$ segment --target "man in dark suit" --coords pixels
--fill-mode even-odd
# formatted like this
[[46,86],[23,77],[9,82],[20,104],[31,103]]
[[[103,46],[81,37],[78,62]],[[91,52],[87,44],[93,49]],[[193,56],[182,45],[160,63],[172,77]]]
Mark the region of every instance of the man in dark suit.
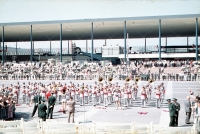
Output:
[[54,106],[56,102],[56,97],[54,96],[54,92],[51,92],[51,95],[48,99],[48,107],[47,116],[47,120],[49,117],[49,113],[50,115],[50,119],[53,119],[53,112]]
[[44,121],[46,121],[46,113],[47,107],[45,103],[45,101],[43,98],[42,103],[43,104],[39,104],[38,109],[38,117],[42,119]]
[[192,111],[191,107],[190,96],[187,96],[187,101],[184,102],[186,115],[185,122],[186,124],[190,124],[191,111]]
[[176,111],[176,107],[172,102],[171,104],[171,99],[166,100],[168,101],[168,106],[169,110],[170,120],[169,127],[174,127],[175,125],[175,121]]
[[73,97],[69,97],[71,98],[67,101],[68,108],[67,111],[68,109],[68,123],[70,123],[70,118],[72,115],[72,123],[74,123],[74,119],[75,107],[75,100],[74,102]]
[[174,104],[176,107],[176,111],[175,124],[176,128],[178,125],[178,119],[180,108],[180,104],[178,103],[176,98],[173,98]]
[[33,98],[35,105],[34,103],[34,108],[32,114],[31,118],[32,117],[34,116],[39,104],[41,104],[42,97],[40,96],[38,92],[36,92],[36,96],[34,96],[34,100]]

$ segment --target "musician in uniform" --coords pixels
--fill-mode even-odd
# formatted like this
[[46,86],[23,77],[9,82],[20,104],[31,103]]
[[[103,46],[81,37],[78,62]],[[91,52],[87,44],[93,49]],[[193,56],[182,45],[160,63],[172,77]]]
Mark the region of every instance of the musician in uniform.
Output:
[[167,99],[168,103],[169,112],[170,120],[169,127],[174,127],[175,125],[175,121],[176,111],[176,107],[172,102],[171,104],[171,99]]
[[141,105],[143,109],[145,106],[146,93],[145,88],[143,86],[141,93],[141,99],[142,105]]
[[92,98],[93,106],[96,106],[97,102],[97,92],[96,87],[95,87],[92,92]]
[[104,106],[107,107],[108,105],[108,92],[106,87],[103,92],[104,93],[104,97],[103,95],[104,100],[103,103],[104,101]]
[[161,104],[160,96],[161,98],[161,93],[159,89],[160,88],[156,88],[155,94],[156,96],[156,107],[159,108],[160,108],[160,102]]
[[46,113],[47,107],[45,103],[45,99],[43,99],[42,102],[42,104],[39,104],[38,109],[38,117],[42,119],[44,121],[46,121]]
[[56,97],[54,96],[54,92],[51,92],[52,95],[48,98],[48,107],[47,116],[47,120],[49,117],[49,113],[50,115],[50,119],[53,119],[53,112],[54,106],[56,102]]
[[84,100],[85,104],[89,104],[88,103],[89,97],[88,99],[89,92],[87,86],[84,90]]
[[84,87],[81,87],[83,88],[79,90],[80,100],[80,106],[83,106],[84,102]]
[[124,103],[125,107],[128,107],[128,89],[124,89],[123,95],[124,99]]
[[176,128],[178,125],[178,119],[180,108],[180,104],[178,103],[176,98],[173,98],[172,102],[173,100],[174,102],[175,107],[176,105],[176,111],[175,124]]

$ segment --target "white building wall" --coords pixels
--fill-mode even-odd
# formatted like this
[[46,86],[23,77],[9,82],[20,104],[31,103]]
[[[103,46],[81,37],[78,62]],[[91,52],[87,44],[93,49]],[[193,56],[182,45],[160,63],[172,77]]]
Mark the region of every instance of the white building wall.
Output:
[[15,22],[21,22],[40,21],[63,20],[89,19],[104,18],[126,17],[147,16],[171,15],[190,14],[200,14],[200,1],[198,0],[156,0],[0,0],[0,23]]

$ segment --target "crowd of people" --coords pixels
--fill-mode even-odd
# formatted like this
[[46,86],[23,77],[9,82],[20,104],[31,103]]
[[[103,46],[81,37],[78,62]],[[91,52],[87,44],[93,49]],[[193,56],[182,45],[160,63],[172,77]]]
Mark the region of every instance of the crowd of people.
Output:
[[[77,104],[81,106],[87,106],[89,103],[98,108],[105,108],[114,105],[116,110],[134,106],[134,101],[140,101],[141,107],[144,108],[149,101],[155,100],[154,103],[156,108],[161,108],[161,104],[165,98],[165,87],[163,82],[155,86],[153,80],[157,80],[156,76],[149,71],[146,73],[145,71],[151,68],[158,68],[159,79],[164,80],[163,75],[167,78],[163,69],[170,67],[172,68],[181,67],[179,74],[183,74],[187,81],[189,76],[196,78],[198,74],[199,66],[197,62],[189,61],[134,61],[128,66],[125,64],[115,66],[109,63],[103,66],[102,64],[96,63],[79,64],[77,61],[69,64],[63,64],[59,63],[55,65],[48,63],[41,62],[39,63],[24,63],[20,64],[14,63],[7,63],[3,66],[1,66],[1,75],[7,75],[7,79],[26,79],[30,80],[35,79],[47,79],[48,77],[52,80],[61,80],[70,78],[71,80],[84,79],[96,80],[92,85],[83,83],[76,84],[71,81],[69,83],[53,82],[46,84],[39,82],[18,83],[7,85],[2,84],[0,88],[0,107],[1,105],[0,116],[1,119],[9,119],[15,117],[15,106],[18,105],[20,98],[23,103],[33,108],[32,117],[34,116],[37,109],[42,113],[46,112],[45,117],[44,114],[39,115],[44,121],[47,118],[53,119],[53,111],[54,107],[57,103],[62,104],[61,107],[64,115],[69,109],[69,104],[72,112],[67,114],[73,116],[72,122],[74,122],[74,113],[75,109],[74,105]],[[188,98],[190,103],[185,103],[185,107],[191,105],[191,110],[189,107],[186,111],[186,122],[188,125],[192,111],[198,115],[198,109],[200,109],[200,98],[192,96],[192,93]],[[170,122],[169,126],[178,126],[178,113],[180,109],[180,105],[174,97],[172,104],[170,99],[169,101]],[[150,80],[149,83],[140,87],[138,85],[138,81],[143,80],[142,75],[150,76],[145,80]],[[125,82],[123,86],[117,82],[112,82],[113,79],[118,80],[124,78]],[[47,107],[45,103],[45,101],[47,101]],[[129,82],[131,79],[134,82]],[[127,77],[129,80],[126,81]]]
[[[0,78],[4,79],[15,80],[23,80],[27,79],[28,80],[39,79],[62,80],[89,80],[101,77],[105,79],[109,77],[113,77],[113,79],[118,80],[123,80],[127,77],[130,77],[134,79],[134,77],[138,76],[147,80],[151,78],[155,80],[182,80],[189,81],[196,80],[197,78],[199,66],[197,62],[193,61],[186,60],[180,61],[169,61],[165,60],[161,61],[139,61],[141,60],[132,62],[130,65],[122,64],[118,65],[114,65],[110,62],[103,66],[100,62],[90,63],[86,63],[80,64],[78,61],[70,63],[57,63],[56,65],[49,63],[40,62],[34,63],[20,63],[22,64],[14,63],[7,63],[3,66],[1,66],[0,71]],[[177,67],[181,68],[179,72],[173,73],[175,72],[165,72],[165,68],[169,68]],[[151,72],[152,68],[157,68],[157,71]]]

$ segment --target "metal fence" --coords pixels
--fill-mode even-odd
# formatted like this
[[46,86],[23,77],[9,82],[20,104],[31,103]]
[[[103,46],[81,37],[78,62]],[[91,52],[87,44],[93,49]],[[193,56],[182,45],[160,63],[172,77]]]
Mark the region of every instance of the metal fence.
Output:
[[[142,53],[146,52],[146,53],[154,52],[158,52],[158,48],[155,46],[146,46],[146,51],[145,50],[145,46],[129,46],[132,47],[131,52],[132,53]],[[18,48],[18,49],[10,47],[8,47],[7,50],[6,55],[29,55],[31,54],[31,50],[29,49]],[[168,53],[175,53],[188,52],[192,52],[196,50],[191,48],[190,49],[184,48],[162,48],[161,51],[164,51]],[[60,53],[60,48],[51,48],[51,51],[50,48],[42,48],[42,52],[45,53],[51,53],[52,55],[56,55]],[[69,51],[68,48],[63,48],[62,53],[63,54],[71,54],[72,48],[69,48]],[[80,47],[82,52],[86,52],[91,53],[92,51],[90,47],[86,48],[87,47]],[[102,47],[95,47],[94,46],[93,53],[102,53]],[[123,54],[124,52],[124,48],[122,47],[121,46],[120,54]],[[35,48],[34,51],[36,52],[36,51],[41,48]],[[35,53],[35,55],[37,55],[39,54]],[[178,46],[177,44],[176,46]],[[2,51],[2,48],[1,49]]]

